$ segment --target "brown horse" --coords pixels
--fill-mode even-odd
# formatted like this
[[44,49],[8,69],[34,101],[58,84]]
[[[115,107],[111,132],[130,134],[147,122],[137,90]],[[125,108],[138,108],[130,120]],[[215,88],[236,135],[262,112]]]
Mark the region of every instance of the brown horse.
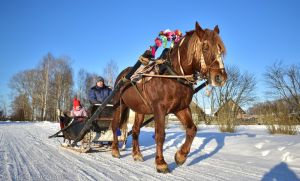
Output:
[[[163,146],[165,139],[165,116],[170,113],[174,113],[181,122],[186,130],[186,138],[184,143],[175,155],[175,160],[178,166],[184,163],[190,150],[191,145],[198,129],[193,122],[191,112],[189,106],[191,102],[193,94],[193,87],[180,83],[176,80],[167,78],[153,77],[151,80],[143,84],[137,83],[137,88],[146,102],[142,100],[133,86],[128,86],[120,91],[114,100],[119,102],[120,107],[117,107],[112,124],[112,128],[114,133],[114,140],[112,146],[112,157],[120,157],[116,132],[118,125],[124,120],[120,120],[120,116],[130,108],[137,113],[133,127],[133,132],[132,136],[133,140],[133,149],[132,153],[134,160],[143,161],[143,158],[139,148],[138,138],[145,114],[154,114],[155,126],[156,156],[155,162],[157,171],[165,173],[169,171],[168,166],[163,157]],[[214,30],[204,29],[204,31],[196,21],[195,30],[186,33],[186,35],[179,43],[175,45],[169,56],[174,71],[179,75],[190,75],[198,73],[203,77],[209,81],[212,86],[222,86],[227,79],[227,75],[225,71],[222,58],[225,53],[225,47],[219,35],[219,29],[217,25]],[[119,75],[117,81],[129,71],[129,67]]]

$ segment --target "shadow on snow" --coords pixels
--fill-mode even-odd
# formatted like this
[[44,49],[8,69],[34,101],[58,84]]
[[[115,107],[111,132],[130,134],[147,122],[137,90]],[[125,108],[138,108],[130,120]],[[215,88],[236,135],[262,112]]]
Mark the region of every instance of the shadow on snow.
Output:
[[274,181],[272,180],[281,181],[298,181],[300,180],[294,172],[290,169],[289,168],[287,164],[283,162],[282,162],[277,165],[276,165],[268,172],[263,176],[262,181]]
[[[211,157],[217,153],[224,147],[225,143],[225,138],[228,137],[237,136],[241,136],[245,135],[249,137],[253,137],[257,136],[255,134],[241,133],[227,133],[211,132],[207,132],[203,133],[199,131],[196,135],[197,138],[203,138],[203,143],[200,145],[201,146],[189,154],[187,160],[193,156],[194,155],[200,154],[203,149],[210,143],[213,141],[216,141],[217,145],[214,149],[214,150],[210,152],[195,158],[187,165],[193,165],[198,163],[201,161]],[[185,137],[185,132],[166,132],[166,136],[164,150],[166,150],[173,147],[179,149],[179,145],[184,141]],[[140,139],[139,140],[141,148],[141,152],[148,150],[150,150],[156,147],[155,142],[153,138],[153,132],[149,132],[141,131],[140,134]],[[156,153],[155,152],[151,154],[143,157],[145,161],[149,159],[155,159],[155,155]],[[172,172],[177,166],[175,162],[175,161],[169,164],[169,168]],[[131,145],[132,143],[132,139],[130,138],[127,143]],[[132,154],[130,153],[128,154],[122,156],[126,157]],[[175,156],[175,151],[174,154]]]

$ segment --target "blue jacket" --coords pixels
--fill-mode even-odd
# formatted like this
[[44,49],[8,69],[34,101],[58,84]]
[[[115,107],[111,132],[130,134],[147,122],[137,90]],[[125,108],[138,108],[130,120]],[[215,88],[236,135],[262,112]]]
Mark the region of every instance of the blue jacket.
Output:
[[95,86],[90,89],[89,96],[89,101],[93,104],[98,104],[103,102],[112,92],[112,90],[108,87],[104,85],[105,86],[101,87]]

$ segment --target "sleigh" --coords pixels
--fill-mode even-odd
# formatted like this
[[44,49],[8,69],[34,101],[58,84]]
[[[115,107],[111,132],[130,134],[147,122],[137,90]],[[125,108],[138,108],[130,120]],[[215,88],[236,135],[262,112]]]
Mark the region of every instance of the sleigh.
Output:
[[[94,120],[92,124],[91,129],[87,132],[82,140],[78,145],[74,146],[71,145],[72,141],[74,141],[82,130],[87,122],[94,114],[97,109],[103,105],[99,104],[94,104],[89,110],[89,115],[88,119],[83,120],[80,118],[71,118],[66,115],[60,117],[60,121],[66,126],[55,134],[48,138],[58,137],[62,137],[68,141],[61,144],[61,147],[68,150],[79,153],[85,153],[93,151],[109,151],[111,143],[113,140],[113,133],[111,127],[111,123],[113,119],[114,109],[113,104],[106,104],[101,114],[98,115]],[[120,141],[122,145],[122,149],[125,149],[126,145],[127,137],[128,133],[127,124],[121,124],[118,133],[118,141]]]
[[[93,140],[91,141],[106,142],[112,142],[113,140],[113,134],[111,126],[111,123],[113,119],[114,108],[112,104],[107,104],[100,115],[96,118],[95,119],[95,123],[96,131],[93,132],[91,136],[93,137]],[[123,124],[121,125],[120,126],[120,130],[118,130],[118,140],[122,142],[123,142],[123,144],[124,148],[126,143],[128,130],[127,128],[127,124]],[[99,107],[103,105],[99,104],[95,104],[91,109],[92,109],[91,112],[92,116],[98,108]]]

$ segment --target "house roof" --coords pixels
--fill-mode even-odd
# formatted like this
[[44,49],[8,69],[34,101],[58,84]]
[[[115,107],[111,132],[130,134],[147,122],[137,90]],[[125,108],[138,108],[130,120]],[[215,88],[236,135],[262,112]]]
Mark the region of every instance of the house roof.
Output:
[[230,99],[222,105],[214,114],[216,115],[222,110],[223,110],[226,105],[229,105],[227,106],[234,108],[232,107],[237,107],[238,112],[243,113],[241,114],[246,114],[246,113],[236,102],[231,99]]

